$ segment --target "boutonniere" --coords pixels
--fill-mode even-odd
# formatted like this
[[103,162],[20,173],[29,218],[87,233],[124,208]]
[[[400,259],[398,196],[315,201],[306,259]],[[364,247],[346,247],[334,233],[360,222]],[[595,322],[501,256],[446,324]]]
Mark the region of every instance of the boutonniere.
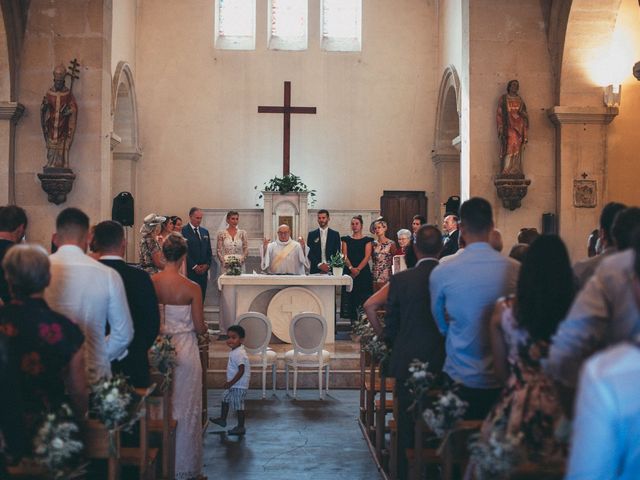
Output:
[[318,239],[317,237],[314,241],[314,243],[318,243],[320,240],[319,236]]
[[203,238],[205,240],[209,240],[209,236],[208,235],[204,235]]

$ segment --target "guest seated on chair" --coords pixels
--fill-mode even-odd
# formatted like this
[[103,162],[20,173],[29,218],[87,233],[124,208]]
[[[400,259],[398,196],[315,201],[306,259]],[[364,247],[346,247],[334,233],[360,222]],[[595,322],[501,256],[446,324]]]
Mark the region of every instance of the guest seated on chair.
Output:
[[290,238],[290,230],[288,226],[283,224],[278,227],[277,233],[278,237],[276,241],[272,242],[265,238],[261,250],[262,256],[261,268],[271,274],[284,274],[305,275],[305,268],[309,269],[309,261],[305,252],[305,245],[304,241],[300,236],[298,243]]

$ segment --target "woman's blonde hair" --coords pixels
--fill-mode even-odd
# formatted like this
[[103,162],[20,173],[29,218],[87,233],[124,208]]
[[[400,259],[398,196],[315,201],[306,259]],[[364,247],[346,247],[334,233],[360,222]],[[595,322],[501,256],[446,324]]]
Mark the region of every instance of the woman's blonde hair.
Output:
[[165,257],[167,261],[172,262],[176,262],[183,256],[187,253],[187,242],[185,238],[180,233],[176,232],[171,232],[164,241],[162,248]]

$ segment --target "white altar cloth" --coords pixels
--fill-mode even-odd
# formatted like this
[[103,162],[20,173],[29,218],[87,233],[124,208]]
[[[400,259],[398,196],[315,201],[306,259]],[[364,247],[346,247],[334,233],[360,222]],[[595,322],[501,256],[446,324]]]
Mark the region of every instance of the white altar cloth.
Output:
[[220,304],[220,320],[221,330],[225,330],[234,323],[238,315],[251,311],[258,311],[268,316],[271,321],[274,334],[283,341],[290,343],[288,329],[290,321],[296,314],[309,311],[321,314],[327,321],[327,334],[326,343],[335,343],[336,286],[345,286],[349,292],[352,287],[352,277],[345,275],[339,277],[327,275],[279,275],[247,274],[231,276],[225,274],[218,277],[218,287],[221,291]]

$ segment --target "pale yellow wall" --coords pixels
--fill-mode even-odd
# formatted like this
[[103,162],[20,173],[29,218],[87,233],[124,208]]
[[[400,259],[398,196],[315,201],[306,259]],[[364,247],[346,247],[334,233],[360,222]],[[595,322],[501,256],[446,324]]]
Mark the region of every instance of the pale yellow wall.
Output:
[[[53,4],[47,0],[31,0],[21,60],[18,99],[25,107],[25,112],[16,129],[16,203],[26,208],[29,218],[28,240],[49,246],[57,214],[65,207],[73,206],[82,208],[94,222],[106,218],[111,209],[108,186],[110,177],[109,133],[110,129],[110,60],[111,0],[92,0],[84,2],[57,2]],[[73,90],[78,106],[78,124],[70,155],[70,165],[77,177],[66,203],[58,206],[49,203],[37,177],[46,163],[45,145],[40,125],[39,112],[43,95],[52,84],[54,67],[61,62],[67,65],[75,56],[80,64],[80,79],[75,82]]]
[[[539,3],[528,0],[487,0],[480,2],[466,0],[468,10],[468,49],[469,63],[462,81],[468,75],[468,138],[463,138],[463,150],[469,146],[469,192],[471,196],[483,196],[493,203],[496,227],[502,231],[506,252],[516,241],[516,235],[521,227],[535,227],[541,230],[541,214],[555,211],[554,129],[545,112],[553,103],[551,63],[547,47],[545,27]],[[527,196],[522,200],[522,207],[514,211],[506,210],[497,196],[493,180],[500,168],[496,121],[496,112],[499,98],[506,90],[507,81],[518,78],[520,85],[520,93],[526,103],[530,121],[529,142],[524,155],[523,166],[525,174],[531,181]]]
[[621,47],[625,50],[621,60],[628,64],[627,73],[622,83],[622,99],[618,115],[608,127],[607,144],[607,189],[605,197],[607,201],[619,201],[632,205],[640,206],[640,191],[637,186],[640,178],[640,124],[640,82],[631,75],[632,64],[640,60],[640,9],[636,0],[623,0],[621,6],[617,21],[616,30],[621,30],[627,38]]
[[113,17],[112,28],[112,43],[111,66],[111,73],[114,73],[118,62],[125,61],[129,64],[132,71],[135,72],[136,40],[136,24],[137,0],[112,0]]
[[267,26],[266,1],[258,1],[256,50],[245,52],[216,50],[213,46],[213,0],[160,1],[142,0],[138,3],[136,75],[141,138],[144,154],[140,164],[137,215],[151,211],[184,214],[192,204],[210,208],[249,208],[255,206],[254,185],[262,186],[265,181],[282,171],[282,115],[257,114],[257,105],[280,105],[283,99],[283,81],[292,80],[292,104],[317,107],[318,115],[293,115],[292,120],[291,170],[318,192],[317,208],[377,209],[383,189],[433,191],[433,169],[431,159],[438,81],[436,0],[364,0],[362,53],[325,53],[319,49],[319,0],[309,0],[309,49],[302,52],[270,52],[266,46]]

